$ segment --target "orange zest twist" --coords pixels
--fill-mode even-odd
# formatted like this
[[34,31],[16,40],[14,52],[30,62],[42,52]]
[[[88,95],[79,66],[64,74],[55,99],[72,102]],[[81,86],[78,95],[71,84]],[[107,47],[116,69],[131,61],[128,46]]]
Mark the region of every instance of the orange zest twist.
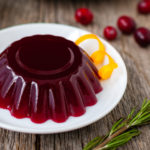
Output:
[[96,49],[96,51],[92,53],[91,57],[94,63],[97,64],[102,64],[104,62],[105,56],[107,56],[109,60],[109,63],[106,65],[102,66],[98,72],[99,76],[100,74],[101,79],[105,80],[111,77],[113,70],[118,67],[118,66],[111,56],[106,52],[105,47],[101,41],[96,35],[92,34],[87,34],[85,35],[84,35],[78,38],[78,39],[74,42],[78,45],[84,41],[88,39],[96,39],[98,41],[99,47],[97,51]]

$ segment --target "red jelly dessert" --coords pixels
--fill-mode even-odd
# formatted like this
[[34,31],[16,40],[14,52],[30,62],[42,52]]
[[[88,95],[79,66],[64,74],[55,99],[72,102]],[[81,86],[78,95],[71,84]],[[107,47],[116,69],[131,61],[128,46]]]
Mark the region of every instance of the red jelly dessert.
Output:
[[8,47],[0,56],[0,107],[10,110],[11,114],[17,118],[24,118],[26,117],[31,118],[32,121],[36,123],[40,123],[44,122],[49,119],[50,119],[56,122],[63,122],[70,116],[79,116],[85,113],[86,106],[90,106],[95,104],[97,100],[95,94],[101,91],[102,88],[99,82],[99,78],[97,70],[86,53],[74,43],[61,37],[49,35],[34,35],[36,36],[27,37],[15,42]]

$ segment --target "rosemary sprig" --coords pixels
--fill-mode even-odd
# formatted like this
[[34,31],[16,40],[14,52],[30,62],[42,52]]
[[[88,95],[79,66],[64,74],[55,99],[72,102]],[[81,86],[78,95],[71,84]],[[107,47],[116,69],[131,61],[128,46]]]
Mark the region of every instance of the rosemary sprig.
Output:
[[120,146],[121,146],[126,143],[134,137],[139,135],[140,133],[136,127],[139,126],[145,125],[150,123],[150,100],[145,99],[143,102],[143,103],[140,110],[136,113],[134,108],[127,117],[128,118],[124,119],[123,118],[117,121],[112,127],[110,131],[106,136],[102,137],[97,137],[95,138],[86,145],[83,150],[115,150]]

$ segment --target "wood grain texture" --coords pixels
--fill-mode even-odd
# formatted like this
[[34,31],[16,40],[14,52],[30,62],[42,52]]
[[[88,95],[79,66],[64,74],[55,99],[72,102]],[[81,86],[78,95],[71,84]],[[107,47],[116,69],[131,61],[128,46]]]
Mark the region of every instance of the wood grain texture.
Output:
[[[127,89],[121,101],[117,107],[109,114],[105,117],[97,122],[91,125],[75,131],[65,133],[49,135],[37,135],[18,133],[0,129],[0,150],[82,150],[83,146],[96,136],[106,134],[114,122],[121,117],[125,117],[130,111],[133,107],[137,106],[138,109],[141,104],[143,99],[146,97],[150,98],[150,47],[146,48],[140,48],[135,42],[132,36],[125,36],[119,33],[118,39],[110,43],[119,51],[125,62],[127,67],[128,73],[128,82]],[[141,15],[136,12],[136,5],[139,0],[70,0],[4,0],[0,0],[0,29],[10,26],[20,24],[36,22],[49,22],[61,23],[76,26],[80,28],[85,29],[92,32],[102,36],[103,28],[107,25],[112,25],[116,26],[116,21],[119,16],[123,14],[126,14],[134,17],[139,27],[140,26],[145,26],[150,28],[150,15]],[[140,128],[142,134],[122,147],[119,148],[119,150],[150,150],[150,127],[148,124],[147,126]],[[74,18],[74,14],[75,10],[80,7],[86,7],[90,8],[93,12],[95,17],[94,21],[91,25],[87,26],[83,26],[75,22]]]

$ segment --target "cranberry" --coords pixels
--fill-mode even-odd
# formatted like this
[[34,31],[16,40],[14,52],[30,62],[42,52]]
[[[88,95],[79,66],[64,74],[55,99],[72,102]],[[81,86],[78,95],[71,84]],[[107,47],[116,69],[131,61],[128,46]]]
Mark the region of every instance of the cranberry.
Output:
[[146,0],[139,2],[137,7],[139,12],[145,14],[146,14],[150,13],[150,0]]
[[132,20],[134,19],[128,16],[122,16],[118,19],[117,24],[118,26],[121,31],[126,34],[130,34],[135,30],[136,26],[136,24],[134,20]]
[[78,9],[77,9],[75,13],[75,17],[76,21],[84,25],[87,25],[91,23],[93,19],[93,15],[91,11],[89,9],[85,8],[80,8]]
[[108,27],[105,27],[104,31],[104,35],[106,39],[110,40],[114,40],[117,36],[117,32],[115,28],[111,26],[106,26]]
[[134,37],[137,42],[139,45],[144,47],[149,45],[150,43],[150,30],[146,29],[148,28],[141,27],[137,29],[136,30],[134,34]]

